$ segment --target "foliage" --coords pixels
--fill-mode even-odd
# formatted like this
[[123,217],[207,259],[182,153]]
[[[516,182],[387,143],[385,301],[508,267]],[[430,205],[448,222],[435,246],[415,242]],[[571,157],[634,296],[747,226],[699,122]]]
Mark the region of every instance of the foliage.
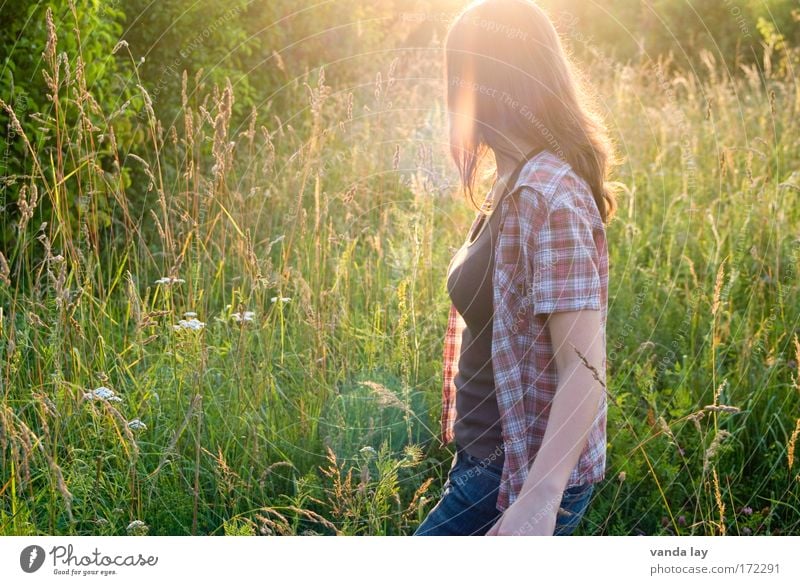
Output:
[[704,68],[699,56],[702,51],[710,52],[721,66],[735,74],[740,64],[749,65],[762,63],[764,53],[760,22],[764,22],[784,36],[795,46],[800,42],[799,13],[795,3],[788,0],[728,0],[720,1],[690,0],[678,2],[671,0],[654,0],[648,3],[637,0],[610,0],[603,2],[584,2],[580,0],[541,0],[540,4],[547,9],[575,50],[583,55],[601,53],[622,61],[657,61],[661,55],[672,54],[674,62],[683,69],[692,68],[701,73]]
[[[46,4],[12,0],[4,4],[4,25],[0,31],[0,46],[5,57],[0,75],[0,97],[11,107],[26,130],[28,140],[40,159],[33,162],[31,149],[10,123],[8,112],[0,108],[0,123],[5,130],[0,141],[2,160],[0,167],[0,200],[5,220],[0,228],[0,249],[9,250],[17,244],[14,224],[19,218],[18,194],[27,174],[36,173],[36,166],[49,167],[52,160],[57,160],[67,173],[85,161],[69,160],[69,146],[54,142],[55,126],[60,125],[60,130],[77,129],[83,124],[100,124],[89,105],[81,102],[80,92],[89,92],[93,100],[111,112],[117,110],[130,89],[118,76],[119,65],[111,50],[122,32],[123,12],[114,5],[97,0],[80,0],[74,4],[58,2],[52,12],[53,28],[66,32],[53,45],[54,54],[49,57],[44,54],[48,45],[48,28],[45,16]],[[51,96],[55,93],[44,81],[43,73],[49,68],[58,80],[59,91],[67,91],[72,99],[61,105],[53,103]],[[133,138],[134,130],[125,112],[116,115],[115,136],[122,144]],[[111,220],[108,200],[105,193],[97,192],[92,204],[96,206],[98,222],[108,227]],[[103,167],[111,164],[108,140],[91,145],[98,164]],[[72,197],[66,208],[71,217],[69,224],[77,230],[83,201]],[[42,219],[53,213],[50,200],[44,200],[40,210]],[[81,134],[70,135],[72,140],[81,140]]]

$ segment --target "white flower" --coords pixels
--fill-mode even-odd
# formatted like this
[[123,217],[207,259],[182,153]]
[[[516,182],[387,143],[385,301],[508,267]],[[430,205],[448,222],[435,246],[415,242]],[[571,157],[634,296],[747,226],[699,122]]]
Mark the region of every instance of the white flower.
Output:
[[141,421],[141,420],[137,418],[132,420],[128,422],[128,427],[132,429],[133,430],[146,430],[147,428],[146,424]]
[[183,316],[188,318],[192,318],[197,317],[197,313],[192,311],[186,311],[188,312],[184,312]]
[[149,527],[145,523],[140,520],[134,520],[128,525],[126,530],[129,535],[145,535],[149,532]]
[[93,392],[84,393],[84,398],[92,400],[105,400],[111,402],[121,402],[122,400],[120,397],[116,396],[114,392],[110,389],[104,386],[100,386],[92,391]]
[[101,387],[96,388],[93,392],[96,397],[104,399],[114,395],[114,392],[108,388],[104,386],[99,386]]
[[366,446],[361,449],[360,448],[360,452],[366,456],[373,456],[377,455],[377,454],[376,450],[372,447],[370,446]]
[[240,323],[244,321],[247,322],[251,322],[254,320],[255,314],[253,311],[246,311],[243,313],[235,312],[231,316],[235,321]]
[[182,278],[170,277],[163,277],[155,281],[155,284],[159,284],[170,285],[174,283],[183,283],[186,281]]
[[288,302],[292,299],[288,297],[272,297],[271,300],[272,303],[274,303],[278,301],[279,300],[284,303],[287,302]]
[[195,318],[191,318],[187,320],[183,319],[179,320],[177,325],[173,325],[173,327],[176,331],[186,329],[198,331],[204,328],[205,324]]

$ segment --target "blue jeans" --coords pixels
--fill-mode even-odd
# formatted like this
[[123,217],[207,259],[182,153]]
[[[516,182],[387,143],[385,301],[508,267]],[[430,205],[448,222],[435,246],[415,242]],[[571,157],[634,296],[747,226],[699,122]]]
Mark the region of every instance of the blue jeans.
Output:
[[[496,522],[502,513],[495,508],[502,474],[501,468],[471,455],[458,447],[445,483],[442,497],[415,531],[413,535],[484,535]],[[564,491],[557,515],[554,535],[558,536],[569,535],[574,531],[587,508],[594,488],[594,484],[583,484],[576,486],[570,486]]]

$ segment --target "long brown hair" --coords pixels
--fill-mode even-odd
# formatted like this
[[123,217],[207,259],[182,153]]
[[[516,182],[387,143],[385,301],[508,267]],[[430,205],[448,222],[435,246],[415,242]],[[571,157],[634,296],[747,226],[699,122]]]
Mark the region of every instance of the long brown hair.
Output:
[[466,7],[450,25],[445,42],[445,67],[447,104],[450,116],[450,151],[459,171],[464,192],[472,198],[478,164],[488,149],[508,151],[517,140],[548,149],[567,162],[589,184],[602,219],[608,221],[616,210],[613,184],[606,182],[610,169],[616,162],[614,151],[603,122],[594,110],[578,71],[566,55],[557,32],[547,15],[531,0],[479,0]]

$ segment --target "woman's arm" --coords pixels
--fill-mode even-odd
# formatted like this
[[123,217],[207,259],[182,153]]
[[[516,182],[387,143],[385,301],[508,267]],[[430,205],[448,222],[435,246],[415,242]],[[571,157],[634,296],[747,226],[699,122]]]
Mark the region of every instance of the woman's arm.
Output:
[[600,312],[595,309],[550,313],[548,323],[558,374],[559,383],[551,406],[547,425],[542,444],[516,501],[509,507],[489,534],[553,535],[555,528],[557,511],[570,474],[578,461],[587,439],[589,431],[600,406],[604,389],[580,358],[576,348],[596,370],[603,380],[604,337]]
[[595,310],[577,311],[551,314],[548,319],[550,333],[558,372],[559,384],[553,400],[543,441],[521,491],[520,498],[538,494],[539,498],[560,497],[585,445],[590,429],[602,400],[603,387],[594,377],[593,373],[583,362],[575,350],[576,348],[601,375],[604,353],[604,337],[600,320],[600,312]]

